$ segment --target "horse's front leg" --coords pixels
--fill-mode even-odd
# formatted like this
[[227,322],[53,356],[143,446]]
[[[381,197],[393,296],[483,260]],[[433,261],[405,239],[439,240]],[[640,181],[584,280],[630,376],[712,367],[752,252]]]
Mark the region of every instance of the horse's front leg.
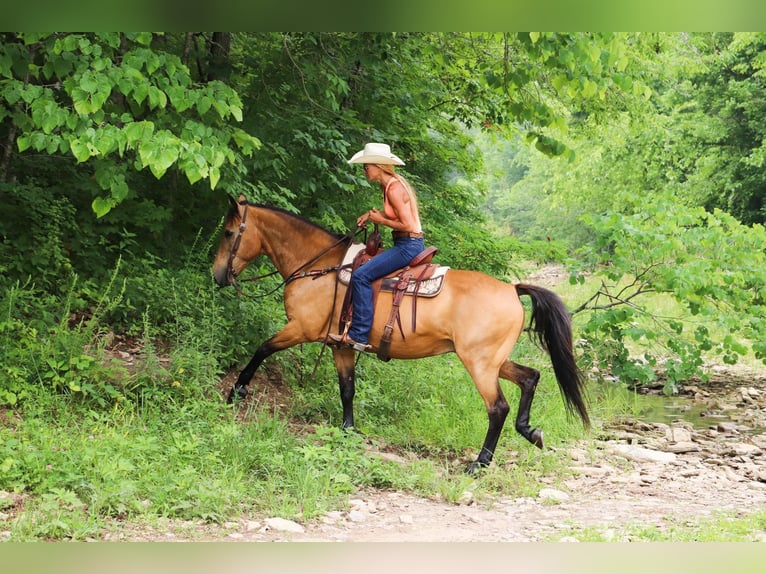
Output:
[[255,373],[265,359],[280,349],[274,349],[270,338],[259,347],[245,368],[241,371],[235,384],[228,395],[227,403],[231,404],[235,398],[242,399],[246,398],[248,393],[247,386],[252,379]]
[[355,352],[351,349],[334,349],[333,353],[338,375],[339,388],[343,412],[343,416],[342,429],[354,428],[353,400],[355,395]]
[[265,359],[277,352],[293,346],[307,341],[302,334],[302,330],[289,322],[282,330],[259,346],[255,353],[247,365],[241,372],[234,386],[231,390],[228,396],[227,402],[232,403],[235,398],[243,399],[248,395],[247,386],[251,381],[255,373]]

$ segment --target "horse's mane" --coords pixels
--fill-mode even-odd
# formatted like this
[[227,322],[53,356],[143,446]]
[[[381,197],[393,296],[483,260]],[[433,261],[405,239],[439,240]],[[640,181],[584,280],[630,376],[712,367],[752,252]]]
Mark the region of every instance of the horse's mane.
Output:
[[[337,240],[341,240],[345,235],[332,232],[313,222],[301,216],[281,208],[264,204],[253,203],[248,201],[247,205],[252,207],[259,208],[271,211],[276,212],[289,218],[300,226],[304,226],[310,228],[321,231],[326,234]],[[239,213],[236,207],[232,204],[227,215],[227,219],[239,218]]]

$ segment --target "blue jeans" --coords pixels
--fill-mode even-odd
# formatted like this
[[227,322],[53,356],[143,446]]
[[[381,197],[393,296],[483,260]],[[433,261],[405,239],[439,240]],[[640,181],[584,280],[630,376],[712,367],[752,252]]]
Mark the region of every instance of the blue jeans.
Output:
[[358,268],[353,273],[351,279],[352,299],[353,307],[352,322],[348,334],[350,338],[359,343],[367,344],[374,317],[372,282],[409,264],[411,260],[425,249],[424,238],[403,237],[394,240],[394,245]]

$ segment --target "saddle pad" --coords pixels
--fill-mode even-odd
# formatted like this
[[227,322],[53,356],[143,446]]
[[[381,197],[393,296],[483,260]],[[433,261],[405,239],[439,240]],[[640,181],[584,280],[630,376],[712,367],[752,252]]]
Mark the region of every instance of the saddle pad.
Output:
[[[443,283],[443,279],[450,267],[446,266],[439,266],[430,278],[421,282],[418,291],[418,296],[431,297],[437,296],[441,289]],[[351,273],[350,267],[357,253],[364,249],[366,245],[354,243],[349,247],[342,263],[344,267],[338,274],[339,280],[343,285],[348,285],[350,281]],[[381,289],[385,291],[393,291],[398,281],[398,277],[384,277]],[[410,295],[414,294],[415,284],[413,280],[406,290],[406,294]]]

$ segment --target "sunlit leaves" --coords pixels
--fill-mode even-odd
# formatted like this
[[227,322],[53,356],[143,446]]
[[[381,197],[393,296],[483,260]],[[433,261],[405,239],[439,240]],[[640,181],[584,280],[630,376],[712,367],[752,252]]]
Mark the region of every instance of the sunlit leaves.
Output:
[[[120,162],[128,154],[138,169],[147,169],[159,179],[174,167],[180,169],[192,183],[207,178],[213,188],[217,185],[226,166],[237,162],[238,154],[249,155],[261,145],[257,139],[229,124],[243,120],[243,105],[235,91],[219,80],[197,85],[178,56],[152,47],[152,33],[121,34],[103,33],[99,34],[17,34],[0,44],[0,77],[8,78],[0,86],[0,102],[5,102],[18,129],[16,142],[19,153],[31,149],[52,154],[70,154],[79,163],[107,160]],[[108,195],[93,202],[94,211],[101,216],[125,198],[125,178],[116,182],[95,178]]]
[[[762,340],[766,340],[766,322],[761,319],[766,291],[766,230],[761,226],[745,226],[724,212],[710,213],[701,208],[685,208],[668,197],[646,202],[640,212],[633,215],[611,214],[586,217],[586,223],[599,235],[596,250],[602,263],[606,265],[608,278],[613,284],[613,288],[602,287],[603,293],[590,308],[594,311],[585,330],[594,336],[593,346],[608,339],[619,348],[628,339],[637,340],[637,335],[646,336],[630,318],[636,309],[653,319],[655,338],[663,344],[675,361],[673,368],[678,381],[698,373],[703,352],[719,357],[726,363],[734,363],[752,349],[756,357],[764,359]],[[664,293],[674,298],[687,312],[690,321],[656,314],[641,293]],[[621,362],[635,362],[635,358],[623,353]]]

